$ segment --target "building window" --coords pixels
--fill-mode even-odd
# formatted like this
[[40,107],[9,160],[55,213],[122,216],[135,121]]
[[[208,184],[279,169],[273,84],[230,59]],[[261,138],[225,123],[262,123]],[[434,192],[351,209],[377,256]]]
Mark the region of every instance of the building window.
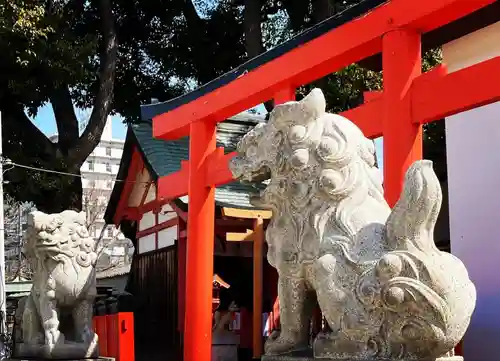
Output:
[[107,147],[106,150],[106,156],[111,156],[112,151],[111,148],[112,147]]
[[92,171],[94,170],[94,162],[92,161],[88,161],[88,168],[91,172]]
[[107,183],[107,187],[108,189],[112,189],[113,187],[113,182],[110,180],[108,180]]
[[112,228],[108,228],[107,231],[107,237],[113,237],[113,230]]
[[107,172],[111,172],[111,164],[110,163],[106,163],[106,170]]

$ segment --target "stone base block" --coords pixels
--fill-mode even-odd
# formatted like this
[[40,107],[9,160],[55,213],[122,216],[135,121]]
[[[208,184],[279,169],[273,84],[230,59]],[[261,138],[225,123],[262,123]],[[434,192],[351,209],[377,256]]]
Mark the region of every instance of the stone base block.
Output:
[[[81,359],[83,358],[75,359],[69,359],[64,361],[114,361],[116,360],[112,357],[99,357],[95,358],[87,358]],[[40,358],[9,358],[5,361],[49,361],[54,359]]]
[[[307,355],[306,353],[299,354],[295,354],[275,356],[270,356],[268,355],[262,356],[261,361],[350,361],[346,359],[339,360],[319,358],[315,358],[311,355]],[[442,357],[437,359],[427,360],[420,360],[423,361],[464,361],[463,356],[453,356],[449,357]],[[368,359],[362,361],[392,361],[387,359]],[[405,361],[403,360],[397,360],[400,361]]]
[[57,344],[53,346],[43,345],[37,345],[21,343],[15,345],[14,356],[19,359],[44,360],[70,360],[93,359],[98,359],[99,355],[98,337],[94,334],[94,339],[89,343],[66,342]]
[[212,345],[211,354],[211,361],[238,361],[238,349],[237,345]]

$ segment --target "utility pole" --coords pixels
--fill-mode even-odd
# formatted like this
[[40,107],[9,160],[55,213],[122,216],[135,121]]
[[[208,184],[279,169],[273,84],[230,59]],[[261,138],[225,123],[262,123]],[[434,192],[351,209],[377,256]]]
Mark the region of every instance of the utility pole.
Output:
[[6,359],[7,355],[5,342],[6,338],[3,336],[7,334],[6,325],[6,295],[5,272],[5,254],[4,209],[4,192],[3,188],[4,182],[3,174],[4,176],[3,165],[4,159],[3,153],[2,122],[1,111],[0,114],[0,360]]
[[22,258],[23,236],[23,207],[21,203],[19,203],[18,208],[18,213],[17,236],[17,242],[16,249],[18,261],[18,275],[19,281],[21,281],[23,276],[23,265]]

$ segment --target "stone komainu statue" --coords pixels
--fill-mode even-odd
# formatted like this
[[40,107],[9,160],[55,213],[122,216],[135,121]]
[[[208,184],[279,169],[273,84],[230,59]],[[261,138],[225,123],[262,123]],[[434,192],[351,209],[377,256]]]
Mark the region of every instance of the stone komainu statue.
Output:
[[312,347],[314,357],[338,360],[431,360],[452,355],[452,349],[464,335],[475,305],[476,291],[462,262],[453,255],[438,251],[433,239],[433,231],[441,205],[442,193],[430,161],[416,161],[407,172],[401,198],[392,211],[384,199],[381,174],[376,167],[374,146],[352,122],[342,116],[326,113],[324,96],[319,89],[315,89],[301,101],[286,103],[275,108],[266,124],[259,124],[238,143],[238,156],[231,161],[230,167],[236,179],[249,182],[270,179],[267,187],[251,199],[255,206],[272,209],[273,217],[266,231],[269,261],[279,272],[278,294],[280,301],[281,331],[271,335],[265,346],[266,355],[282,355],[309,348],[309,323],[317,301],[331,330],[317,336]]
[[89,234],[86,227],[85,213],[79,213],[72,211],[65,211],[59,214],[46,214],[34,211],[30,216],[28,226],[28,237],[25,251],[32,265],[34,272],[33,286],[30,294],[26,301],[22,317],[22,343],[17,344],[15,352],[17,357],[74,358],[98,357],[98,339],[92,328],[93,304],[96,293],[95,264],[97,256],[95,250],[95,241]]

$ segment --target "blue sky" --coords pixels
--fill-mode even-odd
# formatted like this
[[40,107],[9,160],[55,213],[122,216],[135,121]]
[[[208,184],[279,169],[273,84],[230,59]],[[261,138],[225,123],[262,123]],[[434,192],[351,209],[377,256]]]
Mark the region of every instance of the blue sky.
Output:
[[[53,111],[51,105],[47,105],[39,109],[37,116],[33,120],[34,124],[40,129],[48,136],[55,134],[57,130]],[[112,125],[113,137],[119,139],[124,139],[126,134],[126,128],[120,116],[112,116]],[[382,138],[377,138],[375,142],[376,149],[379,167],[381,169],[383,169],[383,159],[382,155],[383,143]]]
[[[49,136],[53,135],[57,133],[57,131],[54,114],[52,108],[49,104],[39,109],[37,116],[32,120],[35,125],[45,134]],[[126,128],[120,116],[112,116],[112,125],[113,137],[119,139],[124,139],[126,134]]]

